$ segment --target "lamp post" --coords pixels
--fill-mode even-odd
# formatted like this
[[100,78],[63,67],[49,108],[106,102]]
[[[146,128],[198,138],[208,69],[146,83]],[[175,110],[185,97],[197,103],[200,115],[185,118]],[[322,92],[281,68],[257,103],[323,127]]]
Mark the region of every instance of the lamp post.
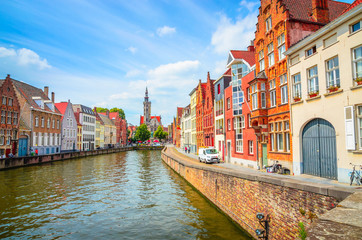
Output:
[[258,213],[257,212],[256,217],[259,221],[259,223],[262,227],[264,229],[256,229],[255,232],[259,239],[263,239],[266,240],[268,239],[269,227],[270,218],[269,215],[264,216],[264,214],[262,213]]

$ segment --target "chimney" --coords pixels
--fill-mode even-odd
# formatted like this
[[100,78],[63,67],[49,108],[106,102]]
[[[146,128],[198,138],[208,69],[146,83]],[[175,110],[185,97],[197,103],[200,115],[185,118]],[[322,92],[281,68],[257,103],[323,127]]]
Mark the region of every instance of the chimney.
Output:
[[93,110],[95,114],[96,112],[97,114],[97,110],[95,106]]
[[328,0],[312,0],[312,16],[314,17],[315,21],[320,23],[327,24],[329,21],[329,15]]
[[7,74],[7,77],[5,78],[10,79],[10,74]]
[[250,52],[254,52],[255,50],[254,45],[254,41],[252,40],[251,39],[250,44],[247,48],[248,51]]
[[106,114],[109,118],[109,110],[108,111],[107,109]]
[[44,86],[44,91],[43,91],[46,96],[48,97],[49,89],[49,87],[48,86]]
[[54,104],[55,102],[55,94],[53,91],[51,94],[51,100]]

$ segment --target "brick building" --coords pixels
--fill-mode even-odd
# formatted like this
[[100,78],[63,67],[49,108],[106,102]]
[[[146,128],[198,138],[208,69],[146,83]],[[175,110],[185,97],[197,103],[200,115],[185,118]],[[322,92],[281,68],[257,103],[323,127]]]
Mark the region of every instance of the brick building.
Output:
[[276,159],[286,167],[292,170],[292,153],[291,149],[292,142],[290,136],[289,83],[287,76],[287,59],[284,54],[287,49],[292,45],[320,28],[330,21],[336,18],[349,4],[327,0],[276,1],[266,0],[261,0],[261,5],[259,9],[258,21],[256,28],[254,44],[256,52],[256,77],[250,83],[251,104],[252,106],[251,123],[257,137],[259,157],[259,165],[263,165],[263,159],[267,159],[269,165]]
[[215,132],[214,123],[214,100],[215,96],[214,91],[214,84],[215,80],[210,79],[210,75],[208,71],[207,78],[206,86],[205,90],[204,109],[203,127],[204,137],[204,142],[205,146],[214,146],[214,130]]
[[61,119],[62,115],[55,106],[54,102],[55,96],[54,92],[51,93],[51,100],[48,96],[49,92],[49,87],[44,87],[44,91],[35,87],[25,83],[12,79],[13,85],[15,86],[15,90],[21,109],[21,113],[20,118],[23,125],[30,129],[32,137],[30,138],[30,142],[27,146],[27,151],[25,155],[31,152],[36,152],[40,155],[56,153],[60,153],[61,142],[62,138],[61,133]]
[[206,83],[202,83],[199,79],[199,83],[196,89],[196,140],[197,152],[200,147],[204,147],[205,146],[204,139],[203,125],[204,111],[204,101],[205,97]]
[[[27,151],[28,137],[30,136],[23,135],[19,139],[19,127],[20,107],[19,103],[10,75],[7,75],[6,80],[0,80],[0,94],[2,102],[1,107],[1,114],[0,137],[0,154],[2,157],[5,153],[6,158],[11,152],[15,156],[19,151],[19,156],[25,156]],[[18,141],[21,148],[18,152]]]

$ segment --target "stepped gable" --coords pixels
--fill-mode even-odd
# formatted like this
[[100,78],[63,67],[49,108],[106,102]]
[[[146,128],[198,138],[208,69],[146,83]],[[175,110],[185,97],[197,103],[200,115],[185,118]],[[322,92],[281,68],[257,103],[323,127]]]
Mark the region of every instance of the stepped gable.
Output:
[[[303,21],[314,22],[316,22],[312,15],[312,0],[282,0],[282,4],[284,4],[289,11],[290,17],[292,19]],[[329,21],[331,21],[338,17],[342,12],[350,6],[351,5],[347,3],[330,0],[328,1],[329,15]]]

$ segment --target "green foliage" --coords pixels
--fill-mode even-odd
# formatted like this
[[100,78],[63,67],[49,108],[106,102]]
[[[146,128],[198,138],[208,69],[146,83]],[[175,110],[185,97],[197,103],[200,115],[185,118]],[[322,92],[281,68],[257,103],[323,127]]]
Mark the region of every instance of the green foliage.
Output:
[[146,124],[142,124],[141,126],[137,128],[135,136],[136,139],[143,142],[144,141],[148,140],[149,139],[151,135],[150,131],[148,131]]
[[125,119],[125,114],[123,110],[124,109],[113,107],[115,108],[111,108],[110,111],[111,112],[119,112],[119,116],[123,119]]
[[113,112],[119,112],[119,116],[123,119],[125,119],[125,114],[123,109],[115,107],[110,109],[110,111],[108,108],[96,107],[97,112],[101,112],[104,113],[108,111]]
[[97,107],[96,108],[97,112],[102,112],[103,113],[107,112],[108,109],[107,108]]
[[307,234],[305,229],[304,224],[303,222],[299,222],[298,227],[299,225],[299,236],[301,240],[305,240],[307,238]]
[[159,139],[161,142],[161,140],[166,138],[168,134],[168,133],[164,131],[162,125],[161,127],[160,125],[154,133],[154,137]]

